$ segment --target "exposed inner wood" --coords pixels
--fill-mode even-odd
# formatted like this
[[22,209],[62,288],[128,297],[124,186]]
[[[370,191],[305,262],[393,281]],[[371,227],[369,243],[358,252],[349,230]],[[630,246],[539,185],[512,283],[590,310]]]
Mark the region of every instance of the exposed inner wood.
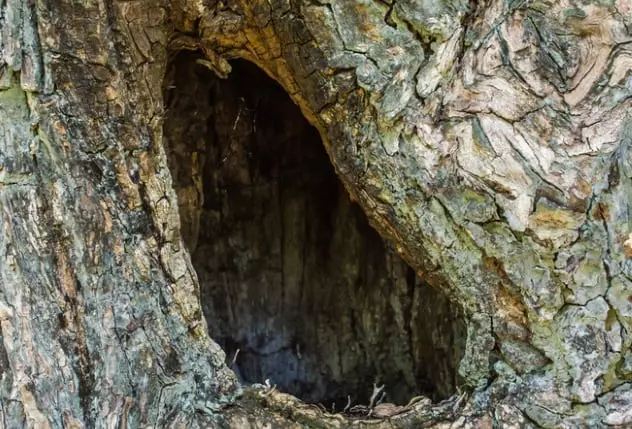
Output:
[[406,404],[411,397],[422,393],[438,399],[454,393],[466,334],[459,310],[434,289],[424,284],[369,225],[363,212],[350,199],[335,174],[316,130],[307,122],[285,92],[275,82],[250,63],[237,60],[228,79],[220,80],[196,61],[196,54],[182,53],[173,61],[165,89],[168,116],[165,121],[165,145],[179,200],[183,239],[191,254],[200,283],[202,305],[212,338],[224,348],[230,365],[245,383],[269,383],[308,402],[320,402],[341,411],[350,396],[352,402],[368,404],[374,383],[385,385],[386,401]]

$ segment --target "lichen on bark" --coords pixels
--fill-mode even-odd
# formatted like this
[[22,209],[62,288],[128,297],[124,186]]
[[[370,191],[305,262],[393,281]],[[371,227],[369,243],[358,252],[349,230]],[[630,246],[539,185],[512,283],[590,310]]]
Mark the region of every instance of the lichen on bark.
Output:
[[[459,370],[471,394],[447,412],[427,404],[391,421],[393,425],[432,424],[564,427],[630,425],[630,313],[629,211],[630,179],[630,8],[626,1],[587,2],[535,0],[508,2],[316,1],[105,2],[87,3],[0,1],[0,252],[2,361],[1,410],[6,427],[205,426],[225,423],[263,426],[268,418],[289,426],[305,406],[280,399],[281,408],[254,401],[230,408],[241,387],[226,366],[224,353],[209,337],[200,304],[199,281],[182,238],[178,199],[163,142],[164,108],[162,88],[169,58],[184,49],[203,52],[202,63],[224,77],[230,70],[229,59],[242,58],[257,65],[280,84],[320,134],[337,176],[377,230],[426,283],[445,294],[464,312],[468,343]],[[346,419],[317,413],[315,421],[344,427]]]

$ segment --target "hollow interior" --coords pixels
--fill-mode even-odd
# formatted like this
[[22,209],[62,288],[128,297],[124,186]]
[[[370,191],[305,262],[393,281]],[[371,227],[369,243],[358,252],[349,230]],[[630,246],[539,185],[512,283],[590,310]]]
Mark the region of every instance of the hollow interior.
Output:
[[424,393],[437,400],[453,393],[457,382],[457,369],[464,347],[464,322],[457,309],[440,293],[423,283],[369,225],[363,211],[351,201],[336,175],[316,130],[308,123],[281,87],[253,64],[236,60],[229,78],[221,81],[197,61],[194,53],[181,53],[172,63],[165,84],[165,100],[168,110],[164,126],[165,146],[179,201],[183,239],[190,252],[201,286],[201,301],[211,336],[225,349],[228,363],[245,383],[269,383],[308,402],[319,402],[340,411],[351,397],[352,404],[368,404],[374,384],[385,385],[386,401],[406,404],[411,397]]

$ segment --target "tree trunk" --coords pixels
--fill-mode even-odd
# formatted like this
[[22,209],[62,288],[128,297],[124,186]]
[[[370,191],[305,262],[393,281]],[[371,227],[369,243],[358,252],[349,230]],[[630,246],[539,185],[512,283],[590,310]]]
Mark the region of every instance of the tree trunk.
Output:
[[402,427],[625,427],[632,424],[632,218],[630,214],[632,169],[630,108],[632,97],[632,7],[628,2],[464,1],[427,2],[407,0],[250,1],[34,2],[0,0],[0,381],[0,427]]

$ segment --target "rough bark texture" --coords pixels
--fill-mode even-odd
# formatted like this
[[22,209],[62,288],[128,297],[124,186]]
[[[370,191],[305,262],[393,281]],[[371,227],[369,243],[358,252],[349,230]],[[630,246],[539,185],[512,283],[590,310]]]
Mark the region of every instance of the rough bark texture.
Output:
[[[214,270],[205,270],[197,252],[214,242],[225,252],[236,250],[204,235],[213,231],[212,214],[193,193],[251,179],[239,176],[247,162],[198,171],[190,157],[190,177],[167,164],[174,142],[204,152],[213,163],[228,143],[176,141],[162,94],[169,63],[182,49],[198,52],[206,58],[197,63],[224,77],[230,72],[229,59],[243,58],[257,65],[282,86],[320,135],[339,178],[375,228],[430,287],[447,297],[465,320],[465,349],[457,372],[466,396],[436,405],[417,400],[396,417],[352,424],[391,427],[538,427],[600,427],[632,424],[632,278],[630,112],[632,89],[632,8],[626,0],[587,2],[532,0],[516,1],[308,0],[89,2],[0,0],[0,327],[2,331],[0,410],[4,427],[264,427],[269,423],[284,426],[344,427],[353,423],[340,415],[330,416],[269,389],[252,390],[238,399],[241,388],[220,347],[210,338],[200,300],[200,285],[214,285]],[[212,295],[224,284],[215,284],[205,305],[208,321],[222,319]],[[231,116],[240,110],[233,99],[222,112]],[[285,151],[276,169],[292,158],[292,151]],[[393,414],[375,407],[373,418]],[[190,220],[211,216],[210,225]],[[217,127],[221,114],[203,127]],[[382,289],[367,281],[356,287]],[[241,282],[239,269],[228,272]]]

